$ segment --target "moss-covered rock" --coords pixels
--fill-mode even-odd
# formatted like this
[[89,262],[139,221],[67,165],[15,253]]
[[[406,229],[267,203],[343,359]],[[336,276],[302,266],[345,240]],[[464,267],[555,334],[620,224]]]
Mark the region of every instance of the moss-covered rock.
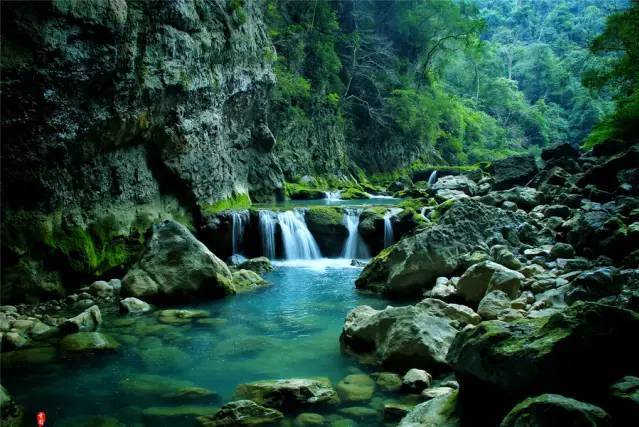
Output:
[[198,417],[197,420],[200,426],[205,427],[244,426],[271,425],[284,417],[280,411],[262,406],[250,400],[239,400],[225,404],[219,411],[212,415]]
[[119,344],[110,336],[99,332],[79,332],[65,336],[60,342],[60,346],[65,355],[70,356],[91,353],[102,353],[115,351],[119,348]]
[[333,257],[338,256],[341,252],[344,242],[348,235],[348,230],[344,222],[344,212],[342,208],[336,207],[311,207],[305,213],[305,219],[308,229],[313,235],[321,251],[324,256]]
[[240,293],[252,291],[263,287],[269,284],[261,276],[254,271],[241,269],[232,273],[233,287],[236,293]]
[[552,394],[545,394],[526,399],[514,407],[501,422],[500,427],[515,427],[523,425],[548,426],[579,426],[606,427],[611,425],[611,418],[604,410],[597,406],[560,395]]
[[248,399],[253,401],[260,405],[277,408],[295,408],[313,406],[330,406],[338,404],[340,401],[338,395],[332,387],[328,379],[283,379],[281,380],[259,381],[251,383],[241,384],[235,389],[235,397],[242,399]]
[[362,190],[354,187],[350,187],[340,192],[340,198],[344,200],[348,200],[369,199],[371,195]]
[[286,193],[287,197],[293,200],[307,200],[324,199],[326,196],[325,189],[312,188],[302,184],[290,183],[286,183]]
[[202,206],[201,211],[205,214],[214,214],[222,211],[236,209],[246,209],[250,207],[252,203],[249,195],[245,193],[237,193],[228,197],[207,205]]

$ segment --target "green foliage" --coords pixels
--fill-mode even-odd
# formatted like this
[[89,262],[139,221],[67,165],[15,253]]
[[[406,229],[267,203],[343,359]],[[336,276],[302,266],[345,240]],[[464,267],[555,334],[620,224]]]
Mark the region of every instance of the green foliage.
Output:
[[235,209],[246,209],[250,207],[252,203],[250,197],[247,193],[236,193],[231,196],[208,205],[202,207],[202,212],[206,214],[212,214],[226,210]]

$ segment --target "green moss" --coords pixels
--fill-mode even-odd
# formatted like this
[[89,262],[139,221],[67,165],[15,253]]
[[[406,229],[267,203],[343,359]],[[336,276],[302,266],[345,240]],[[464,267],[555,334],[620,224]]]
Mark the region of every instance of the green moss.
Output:
[[419,199],[409,198],[401,201],[398,206],[401,208],[406,209],[412,209],[415,211],[419,211],[422,207],[426,205],[426,203]]
[[438,205],[432,213],[431,212],[430,219],[433,221],[438,221],[445,213],[448,209],[450,209],[456,201],[455,199],[450,199]]
[[202,212],[206,214],[213,214],[221,211],[233,209],[246,209],[250,207],[252,202],[248,194],[246,193],[238,193],[229,197],[216,202],[212,204],[208,205],[202,207]]
[[285,188],[287,197],[294,200],[306,200],[321,199],[325,198],[325,194],[326,188],[321,188],[310,187],[303,184],[293,183],[285,183]]
[[307,222],[312,223],[318,225],[338,225],[342,224],[343,220],[343,212],[341,208],[333,207],[312,207],[307,210],[306,214]]
[[340,194],[340,198],[344,200],[365,199],[369,199],[370,195],[367,193],[361,190],[354,187],[351,187],[346,189]]

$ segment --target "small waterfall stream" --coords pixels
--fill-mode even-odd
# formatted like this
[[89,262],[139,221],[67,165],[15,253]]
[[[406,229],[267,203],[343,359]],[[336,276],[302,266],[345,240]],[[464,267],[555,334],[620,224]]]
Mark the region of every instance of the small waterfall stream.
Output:
[[316,259],[321,258],[321,252],[314,238],[307,228],[302,211],[287,211],[278,213],[277,217],[282,233],[282,239],[284,250],[284,256],[286,260],[297,259]]
[[399,208],[391,208],[384,216],[384,248],[385,248],[391,245],[395,242],[394,233],[392,225],[391,218],[403,210]]
[[342,191],[341,190],[338,190],[334,191],[329,191],[325,192],[325,199],[329,201],[337,201],[341,200],[340,196]]
[[246,225],[249,223],[250,216],[248,211],[231,211],[232,227],[232,254],[235,255],[240,253],[242,243]]
[[437,171],[434,170],[430,175],[428,181],[428,182],[429,187],[433,187],[431,186],[436,182],[437,178]]
[[352,259],[365,259],[370,258],[370,254],[366,245],[359,234],[358,229],[361,210],[351,209],[345,211],[344,218],[344,223],[348,230],[348,237],[345,243],[342,253],[342,257]]
[[275,232],[277,223],[277,219],[274,213],[266,210],[259,210],[259,227],[261,239],[263,255],[270,259],[274,259],[276,255],[275,236]]

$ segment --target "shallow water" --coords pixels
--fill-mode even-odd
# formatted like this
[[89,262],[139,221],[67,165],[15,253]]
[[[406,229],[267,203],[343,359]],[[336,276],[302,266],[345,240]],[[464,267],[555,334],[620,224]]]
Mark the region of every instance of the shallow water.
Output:
[[[3,375],[3,383],[18,402],[27,406],[28,420],[32,420],[36,411],[44,409],[47,413],[48,425],[64,425],[58,421],[68,417],[83,415],[111,415],[128,426],[144,421],[151,426],[149,419],[141,416],[141,412],[148,407],[174,404],[163,397],[134,392],[126,385],[139,380],[138,374],[154,374],[191,382],[195,385],[213,390],[220,395],[214,406],[230,400],[237,384],[264,379],[323,376],[331,379],[334,385],[346,375],[365,368],[340,353],[339,336],[346,313],[355,306],[365,304],[378,308],[386,306],[386,301],[358,293],[353,285],[361,269],[349,266],[351,260],[321,259],[315,260],[275,262],[276,269],[265,276],[272,286],[259,291],[181,308],[207,310],[210,320],[190,320],[180,325],[161,323],[154,314],[135,317],[106,313],[102,330],[116,338],[123,345],[117,354],[49,364],[39,369],[20,370]],[[208,398],[193,404],[211,403]],[[189,425],[182,420],[175,425]],[[156,425],[169,425],[166,420]]]

